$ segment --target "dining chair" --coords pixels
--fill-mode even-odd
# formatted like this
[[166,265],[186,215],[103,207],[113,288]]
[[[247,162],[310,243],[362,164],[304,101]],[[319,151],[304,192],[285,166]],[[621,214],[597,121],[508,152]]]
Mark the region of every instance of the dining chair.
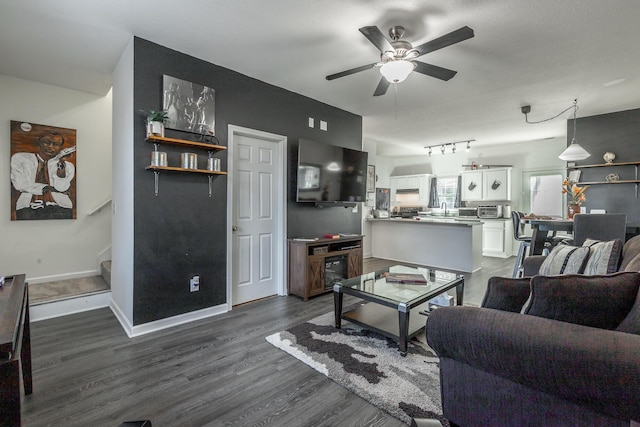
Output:
[[603,241],[608,241],[616,239],[620,239],[623,244],[625,242],[626,232],[626,221],[627,215],[623,213],[613,213],[609,214],[578,214],[573,217],[573,241],[571,244],[575,246],[580,246],[584,243],[586,239],[591,239]]
[[517,255],[512,276],[514,278],[521,277],[524,273],[524,259],[530,250],[531,244],[531,236],[524,235],[524,224],[521,220],[525,213],[519,211],[513,210],[511,214],[513,224],[514,238],[515,240],[520,242],[520,244]]

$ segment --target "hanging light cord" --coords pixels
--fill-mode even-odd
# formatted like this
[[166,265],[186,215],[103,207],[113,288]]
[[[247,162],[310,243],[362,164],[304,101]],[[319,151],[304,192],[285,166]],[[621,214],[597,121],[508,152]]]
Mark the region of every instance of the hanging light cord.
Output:
[[[526,123],[533,124],[537,124],[553,120],[560,116],[566,112],[573,108],[574,110],[574,119],[578,109],[577,103],[577,99],[575,99],[573,105],[567,108],[556,115],[552,117],[545,119],[537,121],[529,121],[528,117],[528,113],[524,113],[525,117]],[[575,120],[574,122],[574,128],[575,126]]]

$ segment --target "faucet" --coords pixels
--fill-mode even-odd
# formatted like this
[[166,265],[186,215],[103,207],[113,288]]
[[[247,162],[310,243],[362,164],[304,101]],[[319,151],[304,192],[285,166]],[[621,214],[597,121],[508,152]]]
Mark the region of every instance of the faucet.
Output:
[[448,215],[447,214],[447,207],[446,202],[442,202],[440,208],[440,209],[444,209],[444,216]]

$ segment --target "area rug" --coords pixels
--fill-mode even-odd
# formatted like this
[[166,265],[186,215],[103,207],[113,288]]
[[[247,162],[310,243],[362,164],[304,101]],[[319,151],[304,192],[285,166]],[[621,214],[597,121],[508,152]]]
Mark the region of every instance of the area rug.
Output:
[[444,425],[448,425],[442,415],[439,380],[439,360],[432,350],[428,347],[423,332],[410,341],[407,357],[402,357],[396,342],[376,333],[344,320],[341,329],[335,328],[333,311],[289,329],[266,337],[268,342],[290,354],[347,389],[400,420],[409,424],[412,417],[419,418],[438,418]]

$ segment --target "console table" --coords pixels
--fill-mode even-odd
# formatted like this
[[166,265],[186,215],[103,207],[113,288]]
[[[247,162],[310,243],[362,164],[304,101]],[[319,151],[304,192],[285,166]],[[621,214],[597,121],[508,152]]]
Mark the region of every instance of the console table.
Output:
[[32,394],[32,376],[28,294],[28,289],[25,279],[25,274],[8,277],[0,291],[0,413],[2,417],[0,425],[5,426],[14,426],[19,427],[21,423],[20,394],[20,371],[21,369],[25,395]]
[[305,302],[309,297],[333,291],[334,281],[327,270],[327,264],[342,263],[344,275],[341,279],[351,278],[362,274],[363,264],[362,235],[357,235],[330,239],[325,238],[313,239],[288,239],[289,253],[288,262],[289,266],[288,283],[288,293],[302,297]]

